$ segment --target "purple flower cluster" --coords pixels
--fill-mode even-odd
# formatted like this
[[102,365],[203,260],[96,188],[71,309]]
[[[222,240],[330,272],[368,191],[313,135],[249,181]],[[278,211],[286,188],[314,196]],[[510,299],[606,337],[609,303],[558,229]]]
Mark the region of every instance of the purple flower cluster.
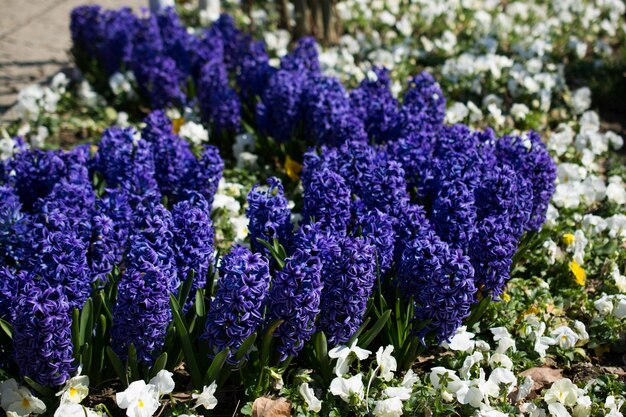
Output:
[[167,327],[171,320],[171,313],[169,301],[170,290],[168,286],[169,277],[162,271],[147,263],[131,267],[125,271],[118,285],[118,294],[113,313],[113,324],[111,329],[112,347],[121,359],[128,358],[128,350],[131,344],[136,348],[138,362],[150,365],[161,352],[165,339]]
[[331,273],[324,278],[324,290],[321,297],[319,323],[318,328],[326,333],[330,346],[348,341],[362,323],[367,302],[372,293],[373,287],[376,280],[376,265],[375,248],[364,238],[345,237],[340,242],[341,252],[340,256],[332,260]]
[[266,258],[241,246],[235,246],[222,260],[219,269],[219,276],[215,298],[211,303],[207,318],[204,336],[212,352],[216,354],[226,348],[231,348],[231,353],[235,351],[245,340],[263,324],[265,304],[269,290],[270,282],[269,264]]
[[[197,290],[205,286],[210,267],[213,262],[213,250],[214,232],[213,225],[210,215],[210,206],[201,194],[194,192],[189,195],[187,200],[182,201],[173,206],[172,210],[173,226],[173,247],[179,276],[181,280],[186,280],[192,270],[195,274],[190,293],[192,301]],[[191,307],[191,302],[187,303],[186,308]]]
[[18,298],[13,326],[14,331],[13,340],[13,345],[15,360],[22,376],[26,376],[45,386],[56,387],[63,384],[74,372],[75,368],[72,353],[70,305],[64,293],[64,289],[56,286],[50,287],[44,290],[34,286],[27,286]]
[[296,356],[316,330],[316,318],[320,311],[320,304],[323,285],[321,276],[322,264],[319,257],[307,253],[301,250],[296,250],[286,261],[284,268],[276,273],[272,281],[272,287],[268,298],[269,309],[266,320],[270,323],[276,320],[285,320],[273,334],[280,340],[278,350],[281,355],[281,360],[285,360],[289,356]]
[[289,246],[292,227],[291,220],[291,211],[288,207],[288,201],[285,196],[283,186],[277,178],[272,177],[267,180],[268,186],[266,190],[257,185],[252,188],[248,195],[248,206],[246,213],[249,219],[249,224],[248,228],[249,232],[251,246],[254,251],[262,253],[269,257],[269,252],[257,239],[265,240],[271,244],[273,239],[277,239],[285,248]]
[[[171,320],[169,294],[177,292],[180,284],[193,270],[196,276],[192,289],[204,288],[213,252],[213,231],[208,200],[212,200],[224,165],[215,147],[206,147],[198,159],[191,151],[187,143],[172,132],[172,124],[162,112],[154,112],[147,117],[142,139],[133,129],[111,128],[104,132],[98,146],[80,146],[69,152],[20,149],[13,157],[1,163],[0,206],[0,316],[14,325],[25,325],[30,318],[15,300],[56,297],[46,291],[51,288],[63,295],[56,307],[62,305],[69,321],[72,308],[81,308],[94,291],[116,283],[108,278],[114,269],[123,271],[114,303],[112,337],[114,349],[124,358],[131,343],[135,346],[142,361],[150,363],[160,351],[167,326]],[[31,376],[38,368],[43,378],[51,378],[45,369],[48,355],[63,357],[64,353],[43,351],[47,356],[33,355],[29,364],[18,362],[23,374]],[[55,380],[49,379],[45,383],[58,385],[68,374],[59,373]],[[56,338],[57,328],[53,326],[45,337]],[[171,211],[161,203],[161,196],[170,205]],[[64,333],[58,333],[59,343],[64,340]],[[55,350],[57,345],[51,344],[48,349]],[[47,347],[32,345],[41,350]]]
[[[464,125],[444,126],[445,98],[429,73],[422,73],[412,79],[401,106],[390,95],[385,70],[375,70],[376,79],[364,81],[350,96],[352,109],[364,122],[366,131],[378,145],[370,145],[360,140],[347,140],[339,146],[313,149],[305,154],[303,175],[303,221],[315,220],[324,229],[342,236],[363,236],[374,248],[379,272],[401,287],[405,296],[415,302],[416,319],[428,321],[427,329],[435,332],[439,341],[452,336],[469,312],[479,290],[486,296],[499,297],[508,279],[512,260],[524,232],[538,230],[545,219],[548,203],[554,190],[555,166],[539,137],[533,131],[526,136],[496,138],[492,131],[474,132]],[[328,97],[334,94],[331,87]]]

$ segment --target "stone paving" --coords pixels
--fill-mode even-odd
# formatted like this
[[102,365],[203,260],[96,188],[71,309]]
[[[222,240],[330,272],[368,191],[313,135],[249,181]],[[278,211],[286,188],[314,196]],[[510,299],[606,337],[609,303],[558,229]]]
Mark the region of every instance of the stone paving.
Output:
[[102,0],[98,1],[88,0],[0,0],[0,115],[5,118],[9,109],[15,102],[17,94],[20,89],[30,84],[44,81],[70,63],[69,50],[71,42],[69,27],[69,17],[72,9],[78,5],[98,3],[107,8],[115,8],[127,6],[137,10],[141,7],[148,7],[148,0]]

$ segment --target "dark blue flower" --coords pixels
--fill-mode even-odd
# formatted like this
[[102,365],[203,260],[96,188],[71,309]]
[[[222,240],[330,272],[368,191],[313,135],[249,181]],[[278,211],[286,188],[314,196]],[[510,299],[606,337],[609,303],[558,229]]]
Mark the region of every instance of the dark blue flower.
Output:
[[219,278],[217,282],[217,292],[208,312],[204,336],[208,341],[209,349],[215,354],[226,348],[231,348],[231,353],[238,349],[241,345],[263,322],[265,303],[269,289],[270,279],[268,262],[266,258],[241,246],[235,246],[222,260],[219,270]]
[[393,130],[398,122],[399,114],[398,102],[393,96],[390,90],[390,85],[389,72],[386,68],[373,67],[374,79],[365,78],[356,89],[350,93],[350,100],[353,110],[358,118],[363,121],[365,129],[370,138],[378,142],[383,142],[389,140]]
[[309,72],[315,74],[320,73],[320,66],[317,48],[317,43],[313,37],[304,37],[299,39],[297,44],[293,51],[292,51],[281,59],[281,69],[283,70],[300,73],[305,72]]
[[315,222],[319,222],[322,227],[331,229],[340,232],[345,230],[350,218],[351,201],[352,195],[350,190],[342,176],[328,169],[323,169],[313,173],[303,193],[304,203],[302,214],[304,220],[308,222],[312,218]]
[[291,257],[287,258],[284,268],[278,272],[272,282],[272,286],[269,296],[269,309],[267,318],[268,324],[276,320],[285,320],[273,334],[280,340],[278,348],[282,361],[291,356],[296,356],[315,331],[315,319],[320,310],[320,299],[323,286],[321,279],[322,264],[319,258],[297,249]]
[[42,385],[52,387],[58,387],[71,377],[75,370],[71,334],[72,323],[70,306],[62,288],[57,286],[53,286],[42,289],[30,284],[25,289],[23,294],[18,298],[15,317],[13,324],[13,351],[21,376],[30,378]]
[[333,259],[330,274],[322,276],[324,287],[321,299],[318,328],[323,331],[327,337],[330,347],[346,342],[358,329],[362,323],[367,301],[371,295],[376,278],[375,268],[376,268],[375,248],[363,238],[346,237],[341,242],[341,253],[337,258]]
[[457,328],[461,326],[462,322],[469,314],[471,306],[474,302],[476,289],[474,282],[474,270],[468,257],[464,255],[460,249],[451,249],[432,231],[426,231],[419,235],[406,246],[399,264],[399,284],[404,296],[408,299],[412,299],[415,304],[415,319],[428,323],[421,333],[423,335],[430,330],[435,331],[436,337],[439,342],[447,340],[455,334]]
[[367,135],[364,129],[362,120],[352,110],[348,93],[340,82],[336,78],[319,75],[308,77],[302,96],[302,108],[304,124],[303,130],[305,139],[314,144],[338,146],[349,140],[366,141]]
[[251,190],[248,195],[248,206],[246,213],[249,220],[248,228],[249,232],[251,247],[256,252],[260,252],[269,257],[269,252],[257,239],[265,240],[271,244],[273,239],[277,239],[283,246],[288,248],[290,243],[292,226],[291,221],[291,211],[288,207],[288,201],[284,193],[284,189],[282,184],[278,178],[272,177],[267,180],[269,189],[263,189],[257,184]]
[[289,141],[301,122],[302,114],[302,108],[301,99],[304,88],[306,77],[303,73],[282,70],[278,70],[271,75],[268,81],[267,86],[261,96],[261,101],[257,104],[256,111],[256,123],[259,130],[279,142],[285,142]]
[[118,294],[113,313],[113,322],[111,330],[111,344],[114,350],[123,361],[127,358],[129,346],[133,344],[137,353],[137,358],[140,363],[151,365],[161,352],[165,339],[167,328],[172,318],[170,306],[168,280],[163,271],[146,264],[132,267],[125,271],[118,285]]
[[[205,287],[209,270],[213,262],[213,248],[214,230],[210,215],[211,210],[209,205],[201,194],[192,192],[182,201],[173,206],[172,210],[173,226],[173,244],[178,273],[181,280],[186,280],[192,270],[195,274],[190,293],[190,299],[193,300],[197,290]],[[192,304],[188,303],[187,308]]]
[[213,128],[219,134],[223,132],[235,132],[239,129],[241,116],[241,104],[236,93],[229,85],[228,75],[223,61],[213,60],[208,62],[202,67],[197,84],[198,99],[204,118]]

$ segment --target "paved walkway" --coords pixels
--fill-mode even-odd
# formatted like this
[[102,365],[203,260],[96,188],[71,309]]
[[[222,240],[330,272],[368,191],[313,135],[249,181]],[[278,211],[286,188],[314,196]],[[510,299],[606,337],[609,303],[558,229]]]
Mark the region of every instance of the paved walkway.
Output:
[[48,79],[70,62],[69,51],[71,41],[69,27],[69,18],[71,10],[75,7],[83,4],[96,3],[106,8],[114,8],[129,6],[136,10],[143,6],[148,6],[148,0],[102,0],[98,1],[88,0],[0,0],[0,116],[6,113],[15,102],[18,91],[25,86]]

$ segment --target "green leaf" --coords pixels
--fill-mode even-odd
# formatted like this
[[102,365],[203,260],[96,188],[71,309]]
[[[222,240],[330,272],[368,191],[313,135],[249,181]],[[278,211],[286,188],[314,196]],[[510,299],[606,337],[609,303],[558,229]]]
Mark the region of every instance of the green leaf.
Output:
[[186,364],[190,373],[194,387],[200,389],[203,387],[202,382],[203,382],[202,375],[198,366],[197,355],[190,339],[187,327],[182,317],[180,307],[175,297],[170,293],[170,300],[174,321],[182,346],[186,360]]
[[212,382],[216,381],[220,375],[220,373],[230,353],[230,348],[226,348],[218,353],[213,360],[205,375],[204,380],[204,384],[208,385]]
[[167,362],[168,355],[167,352],[163,352],[156,360],[150,371],[149,375],[150,377],[151,378],[157,375],[157,373],[164,369]]
[[317,332],[313,337],[314,344],[315,358],[320,368],[320,372],[325,381],[330,382],[332,375],[332,371],[330,365],[328,354],[328,346],[327,339],[324,332]]
[[90,297],[85,303],[82,309],[80,316],[79,338],[80,346],[81,346],[91,340],[92,336],[93,322],[92,311],[93,303]]
[[206,308],[204,300],[204,293],[203,291],[199,289],[196,293],[195,298],[195,303],[196,315],[199,317],[204,318],[206,315]]
[[275,238],[274,241],[274,245],[273,245],[266,241],[260,238],[256,238],[257,242],[267,248],[272,256],[276,261],[281,270],[285,265],[284,256],[280,255],[285,253],[284,248],[279,244]]
[[195,275],[195,271],[191,270],[188,274],[188,276],[179,289],[177,301],[178,301],[179,305],[184,306],[186,303],[190,293],[193,283]]
[[283,320],[276,320],[270,325],[266,331],[262,342],[260,354],[260,364],[262,368],[268,365],[271,351],[271,346],[272,344],[274,331],[285,321]]
[[13,332],[13,328],[12,325],[8,322],[2,319],[0,319],[0,327],[8,337],[12,339]]
[[51,388],[42,385],[36,382],[30,378],[26,376],[25,375],[24,379],[27,384],[35,391],[40,395],[44,397],[54,397],[55,393]]
[[123,387],[126,388],[128,385],[128,378],[127,373],[125,367],[120,359],[110,346],[106,346],[106,352],[113,369],[117,375],[121,382]]
[[371,319],[370,317],[367,317],[363,322],[361,325],[348,341],[347,344],[349,346],[357,339],[364,330],[369,323]]
[[72,341],[74,350],[73,352],[75,358],[78,358],[81,345],[80,336],[80,312],[78,308],[74,308],[72,312],[72,327],[71,325]]
[[141,379],[141,375],[139,369],[136,349],[133,343],[131,343],[128,348],[128,354],[127,363],[130,370],[130,377],[131,381],[135,381]]
[[360,347],[365,348],[373,341],[383,328],[389,319],[391,314],[391,310],[386,310],[380,317],[371,329],[364,333],[361,339],[358,344]]
[[257,337],[257,332],[254,332],[246,339],[234,353],[234,361],[238,363],[248,354],[255,342]]

